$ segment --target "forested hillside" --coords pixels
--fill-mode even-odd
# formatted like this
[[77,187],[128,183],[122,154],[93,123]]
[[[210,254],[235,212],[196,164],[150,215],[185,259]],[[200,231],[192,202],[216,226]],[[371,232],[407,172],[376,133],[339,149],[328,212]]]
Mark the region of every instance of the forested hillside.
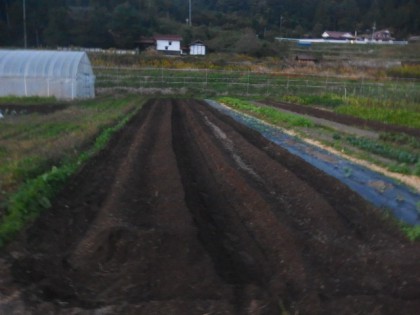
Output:
[[[405,38],[410,35],[418,35],[420,26],[420,3],[416,0],[223,0],[191,0],[192,8],[192,27],[188,27],[189,0],[26,0],[26,18],[28,47],[50,47],[71,45],[90,47],[112,47],[131,48],[136,47],[136,41],[142,36],[149,36],[156,33],[177,33],[183,36],[185,42],[198,38],[206,41],[211,49],[229,51],[245,52],[264,49],[262,42],[267,43],[276,36],[299,37],[306,36],[319,37],[324,30],[331,30],[370,33],[375,24],[376,29],[389,28],[396,38]],[[23,46],[23,0],[0,0],[0,46]]]

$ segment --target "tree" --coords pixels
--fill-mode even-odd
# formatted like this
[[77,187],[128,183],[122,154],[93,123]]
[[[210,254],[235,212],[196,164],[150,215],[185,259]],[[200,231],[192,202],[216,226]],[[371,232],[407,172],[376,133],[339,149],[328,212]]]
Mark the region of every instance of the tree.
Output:
[[336,25],[335,21],[334,14],[335,3],[331,0],[320,0],[317,5],[315,13],[314,24],[318,23],[322,23],[326,29],[332,30],[336,30]]
[[[193,27],[207,26],[209,40],[218,35],[215,30],[229,30],[243,36],[242,30],[252,27],[258,35],[277,32],[277,36],[289,36],[311,32],[318,36],[320,30],[361,31],[372,28],[375,21],[378,29],[389,27],[398,37],[420,33],[420,0],[245,0],[193,0]],[[188,16],[188,0],[26,0],[28,46],[47,45],[65,45],[74,44],[86,46],[103,46],[134,47],[136,41],[140,35],[149,35],[158,32],[182,33],[185,26],[185,20]],[[0,0],[0,45],[22,46],[23,34],[22,0]],[[223,46],[226,41],[222,40],[218,45]]]
[[315,24],[312,30],[312,37],[321,37],[321,36],[325,29],[324,28],[323,24],[318,22],[318,23]]
[[249,1],[245,0],[218,0],[217,3],[216,7],[217,9],[222,11],[223,12],[247,12],[249,9]]
[[141,35],[141,25],[139,12],[131,5],[127,3],[116,6],[112,14],[110,28],[110,32],[112,35],[115,43],[117,47],[124,48],[131,48],[135,47],[135,41],[139,39]]
[[74,27],[72,31],[73,38],[73,42],[76,46],[89,47],[102,47],[104,48],[113,46],[113,39],[108,29],[108,25],[111,15],[108,10],[104,7],[96,7],[91,10],[87,10],[83,16],[78,17],[74,23]]
[[338,11],[338,15],[337,19],[338,29],[345,31],[354,31],[357,23],[357,21],[360,15],[360,12],[357,4],[355,0],[343,0],[343,1],[339,3],[337,7]]
[[69,44],[70,38],[70,31],[73,26],[70,17],[66,8],[57,8],[50,11],[49,16],[49,21],[48,25],[43,34],[45,39],[45,43],[49,46],[65,46]]

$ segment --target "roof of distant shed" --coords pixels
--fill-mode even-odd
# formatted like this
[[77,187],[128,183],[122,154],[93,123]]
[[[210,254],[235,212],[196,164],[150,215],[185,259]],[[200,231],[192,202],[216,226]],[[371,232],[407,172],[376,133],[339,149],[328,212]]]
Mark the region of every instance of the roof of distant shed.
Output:
[[193,41],[191,44],[190,42],[190,46],[197,45],[201,46],[205,46],[204,42],[200,40],[197,40]]
[[140,40],[137,41],[137,43],[144,44],[155,44],[155,40],[154,38],[146,37],[141,37]]
[[15,77],[19,76],[34,77],[61,77],[72,78],[81,72],[85,74],[92,75],[92,70],[90,62],[85,52],[53,51],[29,50],[0,50],[0,77]]
[[182,39],[182,37],[178,35],[155,35],[154,38],[156,40],[166,40],[181,41]]

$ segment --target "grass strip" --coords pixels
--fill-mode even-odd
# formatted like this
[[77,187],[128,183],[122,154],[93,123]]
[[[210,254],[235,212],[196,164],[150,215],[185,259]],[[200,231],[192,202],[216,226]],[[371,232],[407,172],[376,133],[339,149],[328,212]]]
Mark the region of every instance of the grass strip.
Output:
[[78,157],[70,161],[65,162],[59,167],[55,166],[45,173],[27,181],[20,188],[17,192],[10,197],[8,202],[7,213],[0,224],[0,247],[4,246],[10,240],[29,222],[35,219],[42,211],[51,207],[51,199],[55,196],[58,191],[62,189],[67,181],[83,164],[106,146],[113,134],[124,127],[131,118],[140,109],[137,109],[122,118],[116,125],[104,129],[96,139],[92,147],[84,152],[80,153]]
[[404,126],[414,128],[420,128],[420,113],[413,110],[402,108],[386,108],[378,106],[372,106],[370,107],[363,104],[355,104],[353,105],[345,105],[337,107],[335,110],[337,113],[349,115],[369,120],[378,121],[385,123],[396,125]]
[[418,103],[401,99],[400,101],[377,99],[371,97],[351,96],[344,96],[330,93],[318,95],[283,95],[280,99],[286,102],[311,106],[319,106],[330,109],[333,109],[336,113],[348,115],[368,120],[377,121],[384,123],[415,128],[420,128],[420,113]]
[[290,103],[295,103],[303,105],[320,105],[326,107],[334,108],[339,106],[345,104],[343,97],[338,95],[328,93],[330,94],[312,95],[285,95],[281,97],[281,100]]
[[412,78],[420,79],[420,65],[416,64],[414,65],[404,65],[397,67],[392,68],[387,70],[386,73],[389,76],[399,78],[405,78],[414,79]]
[[221,103],[225,104],[230,107],[234,109],[239,110],[254,116],[262,119],[272,124],[277,125],[283,124],[287,126],[314,127],[315,125],[311,120],[300,116],[286,113],[280,111],[274,108],[266,106],[256,106],[248,102],[239,99],[228,97],[224,97],[217,100]]
[[30,96],[26,97],[8,96],[3,96],[5,97],[0,97],[0,104],[31,105],[45,104],[49,104],[53,105],[57,104],[57,99],[54,97],[48,97]]

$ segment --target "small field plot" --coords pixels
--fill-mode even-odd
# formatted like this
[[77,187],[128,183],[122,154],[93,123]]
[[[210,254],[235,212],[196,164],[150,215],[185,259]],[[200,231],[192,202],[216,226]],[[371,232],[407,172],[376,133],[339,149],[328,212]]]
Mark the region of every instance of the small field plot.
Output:
[[[7,98],[0,100],[0,110],[2,114],[0,121],[0,244],[8,230],[15,230],[24,223],[27,217],[31,217],[36,208],[49,208],[50,202],[47,197],[59,186],[57,182],[48,183],[48,174],[53,172],[52,177],[62,177],[58,181],[65,180],[66,175],[60,172],[65,169],[69,173],[77,168],[77,161],[81,161],[91,152],[97,136],[103,131],[117,123],[140,105],[138,97],[134,103],[133,98],[127,97],[116,99],[111,97],[94,100],[66,103],[57,103],[54,99],[31,98],[27,99]],[[20,213],[10,221],[10,219],[16,209]],[[21,189],[26,185],[25,192]],[[36,179],[36,183],[31,181]]]
[[420,307],[420,244],[407,240],[394,223],[384,218],[380,211],[344,185],[202,101],[190,100],[157,99],[148,101],[142,108],[94,159],[72,178],[51,203],[51,209],[43,214],[0,254],[0,313],[11,312],[42,314],[180,314],[415,314]]

